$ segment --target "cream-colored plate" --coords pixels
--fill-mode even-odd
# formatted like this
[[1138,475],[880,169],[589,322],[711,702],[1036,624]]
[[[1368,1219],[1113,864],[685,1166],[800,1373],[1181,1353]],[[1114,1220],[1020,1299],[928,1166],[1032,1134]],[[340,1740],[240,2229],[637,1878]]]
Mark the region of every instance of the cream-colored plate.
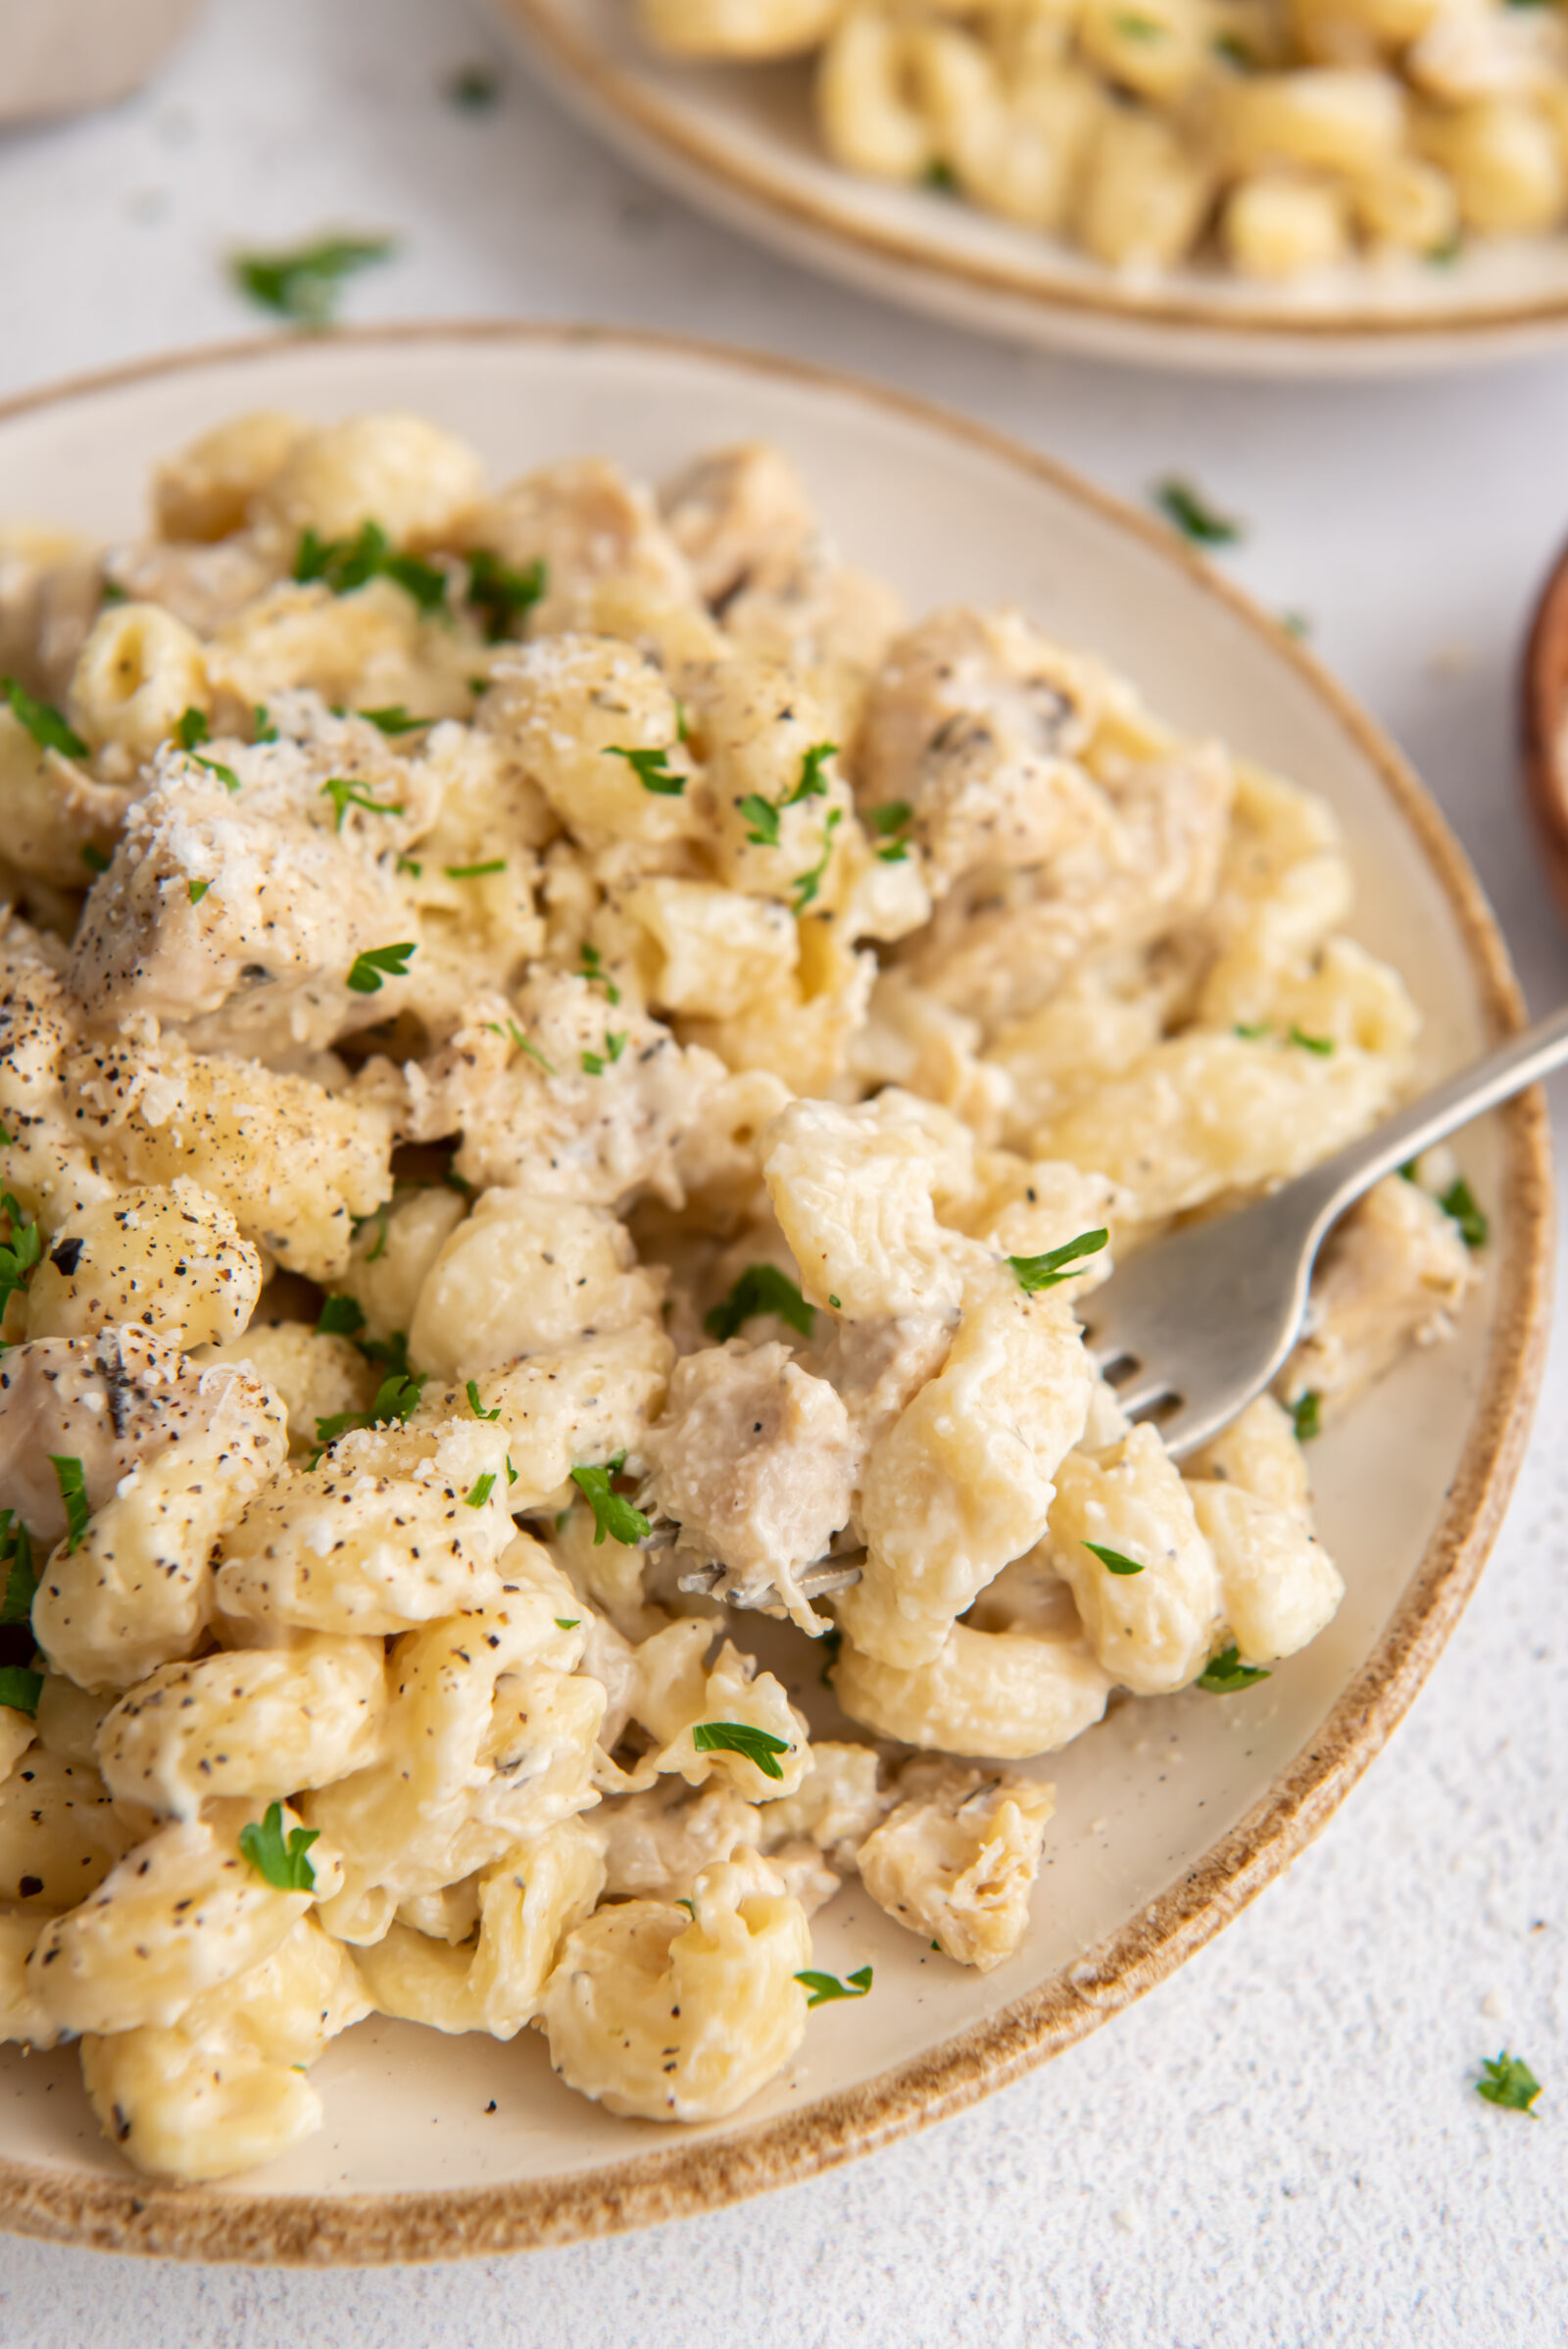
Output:
[[[331,2262],[439,2256],[572,2237],[714,2204],[835,2163],[996,2086],[1089,2029],[1169,1972],[1287,1862],[1371,1759],[1426,1673],[1477,1577],[1519,1459],[1544,1344],[1550,1181],[1540,1102],[1528,1098],[1465,1139],[1464,1161],[1496,1235],[1456,1343],[1412,1358],[1311,1454],[1324,1535],[1349,1585],[1342,1614],[1315,1645],[1246,1695],[1133,1702],[1048,1766],[1059,1799],[1024,1951],[987,1979],[935,1956],[852,1885],[816,1923],[816,1963],[840,1971],[874,1962],[872,1995],[813,2014],[799,2063],[735,2123],[683,2130],[612,2120],[558,2083],[534,2033],[507,2046],[368,2022],[334,2044],[317,2071],[328,2126],[295,2155],[224,2188],[164,2190],[131,2176],[90,2119],[72,2051],[0,2058],[0,2220],[57,2237],[201,2257]],[[271,342],[159,364],[17,402],[0,413],[0,515],[55,518],[107,534],[135,528],[150,462],[193,432],[241,408],[282,403],[324,420],[374,406],[416,409],[471,437],[500,477],[570,453],[607,452],[653,477],[712,443],[763,433],[790,450],[847,555],[891,576],[916,611],[951,599],[1016,600],[1065,641],[1096,647],[1142,681],[1155,709],[1192,730],[1213,730],[1329,796],[1346,822],[1361,886],[1356,934],[1400,964],[1425,1011],[1427,1070],[1447,1069],[1518,1017],[1514,980],[1475,880],[1440,817],[1391,748],[1282,632],[1167,538],[1041,460],[976,429],[856,383],[733,354],[627,336],[507,326]],[[823,1708],[816,1649],[785,1631],[778,1652],[808,1710]]]
[[715,67],[661,60],[637,39],[630,0],[493,0],[494,11],[561,100],[633,163],[697,206],[807,267],[964,327],[1133,365],[1280,375],[1348,375],[1447,367],[1525,353],[1568,337],[1568,235],[1481,242],[1449,266],[1413,258],[1345,266],[1294,288],[1257,285],[1208,264],[1132,276],[1118,274],[1065,244],[928,190],[890,186],[851,174],[828,160],[812,125],[808,65]]

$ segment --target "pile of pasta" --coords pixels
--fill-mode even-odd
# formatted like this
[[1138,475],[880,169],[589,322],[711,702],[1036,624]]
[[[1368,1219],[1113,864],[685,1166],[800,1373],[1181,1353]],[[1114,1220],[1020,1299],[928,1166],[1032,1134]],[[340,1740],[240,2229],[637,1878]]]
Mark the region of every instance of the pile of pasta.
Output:
[[1251,278],[1285,281],[1363,254],[1453,259],[1465,237],[1548,233],[1568,220],[1568,28],[1561,8],[1498,0],[637,0],[642,30],[656,47],[678,58],[760,61],[815,55],[815,122],[834,161],[875,178],[953,191],[999,216],[1065,238],[1116,270],[1159,270],[1210,252]]
[[[1399,977],[1343,935],[1351,882],[1332,815],[1311,796],[1155,720],[1125,680],[1008,611],[949,610],[908,626],[892,593],[840,561],[780,454],[751,445],[704,456],[655,497],[598,459],[554,464],[496,493],[469,450],[416,416],[226,423],[159,468],[149,535],[104,553],[15,530],[0,549],[0,849],[8,903],[0,932],[0,2032],[39,2049],[73,2038],[102,2127],[144,2173],[207,2179],[277,2156],[321,2121],[310,2065],[369,2012],[505,2039],[536,2027],[563,2080],[614,2113],[680,2122],[730,2114],[791,2060],[812,2005],[872,1986],[812,1970],[810,1917],[855,1873],[884,1910],[957,1965],[995,1967],[1019,1947],[1053,1794],[1030,1769],[1128,1697],[1243,1688],[1322,1629],[1343,1588],[1313,1530],[1299,1442],[1412,1342],[1441,1336],[1471,1276],[1463,1240],[1427,1183],[1391,1179],[1340,1230],[1284,1384],[1181,1469],[1095,1369],[1073,1304],[1121,1252],[1293,1174],[1377,1120],[1405,1083],[1417,1019]],[[796,1693],[751,1652],[737,1598],[764,1602],[800,1664]],[[801,1579],[826,1559],[860,1577],[814,1604]]]

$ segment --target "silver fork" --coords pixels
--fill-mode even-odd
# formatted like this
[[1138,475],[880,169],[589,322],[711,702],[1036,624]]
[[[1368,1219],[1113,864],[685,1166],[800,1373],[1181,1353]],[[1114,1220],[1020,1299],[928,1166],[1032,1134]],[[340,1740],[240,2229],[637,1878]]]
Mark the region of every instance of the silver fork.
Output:
[[[1187,1229],[1151,1247],[1077,1304],[1090,1349],[1131,1417],[1154,1417],[1167,1449],[1182,1457],[1209,1441],[1277,1376],[1301,1331],[1315,1256],[1336,1220],[1376,1182],[1568,1060],[1568,1008],[1564,1008],[1475,1062],[1353,1144],[1244,1209]],[[806,1597],[819,1597],[860,1579],[854,1557],[828,1557],[796,1577]],[[681,1578],[681,1589],[711,1593],[724,1570],[709,1566]],[[770,1591],[731,1603],[769,1606]]]
[[1568,1060],[1567,1007],[1522,1033],[1401,1110],[1383,1125],[1247,1208],[1184,1230],[1142,1252],[1079,1304],[1089,1346],[1131,1417],[1156,1415],[1161,1439],[1172,1453],[1181,1457],[1206,1443],[1276,1377],[1301,1331],[1314,1260],[1326,1235],[1344,1211],[1379,1180]]

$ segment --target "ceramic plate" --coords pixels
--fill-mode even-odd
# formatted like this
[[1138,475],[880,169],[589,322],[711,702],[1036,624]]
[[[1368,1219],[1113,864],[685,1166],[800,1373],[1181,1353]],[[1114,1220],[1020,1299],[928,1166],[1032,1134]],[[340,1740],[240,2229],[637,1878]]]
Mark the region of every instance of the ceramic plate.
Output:
[[1339,267],[1298,287],[1265,287],[1209,265],[1123,276],[1064,243],[927,190],[891,186],[851,174],[828,159],[812,126],[808,65],[700,66],[660,59],[637,40],[628,0],[492,0],[497,15],[561,100],[635,165],[690,201],[808,268],[965,327],[1129,364],[1274,374],[1370,374],[1462,365],[1526,352],[1568,338],[1568,236],[1489,241],[1443,268],[1419,258]]
[[[327,2263],[483,2253],[648,2223],[812,2174],[956,2108],[1046,2058],[1162,1979],[1277,1873],[1324,1822],[1410,1701],[1475,1584],[1517,1468],[1544,1346],[1550,1200],[1543,1110],[1531,1096],[1465,1137],[1461,1156],[1496,1236],[1455,1343],[1414,1355],[1310,1455],[1322,1531],[1349,1588],[1333,1627],[1250,1692],[1131,1703],[1041,1770],[1059,1789],[1028,1938],[1018,1957],[985,1978],[934,1956],[852,1884],[815,1923],[816,1964],[842,1972],[873,1962],[874,1995],[814,2014],[798,2063],[734,2122],[680,2129],[613,2120],[562,2086],[532,2031],[508,2046],[372,2020],[335,2041],[314,2074],[328,2110],[325,2129],[286,2159],[223,2187],[164,2189],[131,2175],[90,2118],[73,2051],[0,2055],[0,2220],[57,2238],[194,2257]],[[891,576],[916,611],[950,599],[1015,600],[1063,640],[1097,648],[1142,682],[1154,708],[1192,731],[1212,730],[1329,797],[1346,825],[1361,886],[1355,933],[1404,970],[1426,1016],[1423,1075],[1446,1071],[1519,1019],[1515,982],[1478,885],[1439,814],[1389,745],[1288,637],[1165,535],[1024,450],[879,390],[777,363],[627,335],[507,326],[282,340],[174,360],[27,398],[0,411],[0,514],[56,519],[108,535],[135,528],[151,461],[232,411],[279,404],[326,420],[366,408],[407,407],[470,437],[499,477],[573,453],[604,452],[656,478],[706,446],[761,433],[788,448],[848,557]],[[789,1632],[785,1671],[808,1710],[821,1710],[817,1652]]]

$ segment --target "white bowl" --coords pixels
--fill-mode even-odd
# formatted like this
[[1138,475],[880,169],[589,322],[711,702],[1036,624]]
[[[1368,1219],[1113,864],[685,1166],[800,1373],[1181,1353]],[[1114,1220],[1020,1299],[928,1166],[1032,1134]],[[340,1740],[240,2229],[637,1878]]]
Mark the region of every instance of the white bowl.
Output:
[[811,121],[808,65],[704,66],[658,58],[638,41],[630,0],[493,0],[494,11],[561,100],[628,160],[692,203],[804,266],[960,326],[1128,364],[1276,375],[1361,375],[1442,368],[1527,353],[1568,339],[1568,234],[1475,243],[1444,268],[1415,257],[1347,264],[1287,287],[1256,283],[1209,263],[1137,275],[1118,273],[1065,243],[923,188],[891,186],[850,173],[827,158]]
[[[852,1884],[816,1922],[817,1963],[841,1972],[873,1961],[873,1995],[813,2015],[800,2060],[733,2123],[682,2129],[613,2120],[559,2083],[533,2032],[507,2046],[370,2021],[338,2039],[317,2069],[328,2125],[289,2158],[221,2187],[165,2189],[133,2176],[96,2129],[72,2052],[0,2051],[0,2223],[61,2239],[196,2257],[322,2263],[448,2256],[569,2238],[705,2207],[821,2169],[962,2104],[1079,2036],[1181,1963],[1301,1847],[1374,1755],[1424,1677],[1477,1578],[1518,1466],[1544,1346],[1551,1200],[1543,1110],[1530,1096],[1463,1138],[1465,1170],[1494,1220],[1486,1277],[1452,1343],[1413,1356],[1310,1454],[1322,1530],[1349,1590],[1332,1629],[1247,1695],[1139,1701],[1038,1769],[1056,1783],[1059,1802],[1024,1950],[987,1978],[935,1957]],[[1017,600],[1061,638],[1097,647],[1143,683],[1155,709],[1193,730],[1210,729],[1328,796],[1345,821],[1361,887],[1355,934],[1399,963],[1427,1016],[1423,1074],[1438,1075],[1518,1021],[1518,999],[1503,948],[1461,852],[1395,751],[1287,636],[1167,536],[1029,453],[891,394],[785,364],[626,334],[503,326],[274,340],[128,369],[0,408],[0,512],[116,534],[136,527],[150,462],[199,429],[243,407],[286,405],[322,419],[387,406],[418,410],[471,438],[498,476],[572,453],[604,452],[654,477],[713,443],[763,433],[790,450],[847,555],[891,576],[916,609],[953,599]],[[802,1702],[821,1707],[816,1651],[785,1633]]]

